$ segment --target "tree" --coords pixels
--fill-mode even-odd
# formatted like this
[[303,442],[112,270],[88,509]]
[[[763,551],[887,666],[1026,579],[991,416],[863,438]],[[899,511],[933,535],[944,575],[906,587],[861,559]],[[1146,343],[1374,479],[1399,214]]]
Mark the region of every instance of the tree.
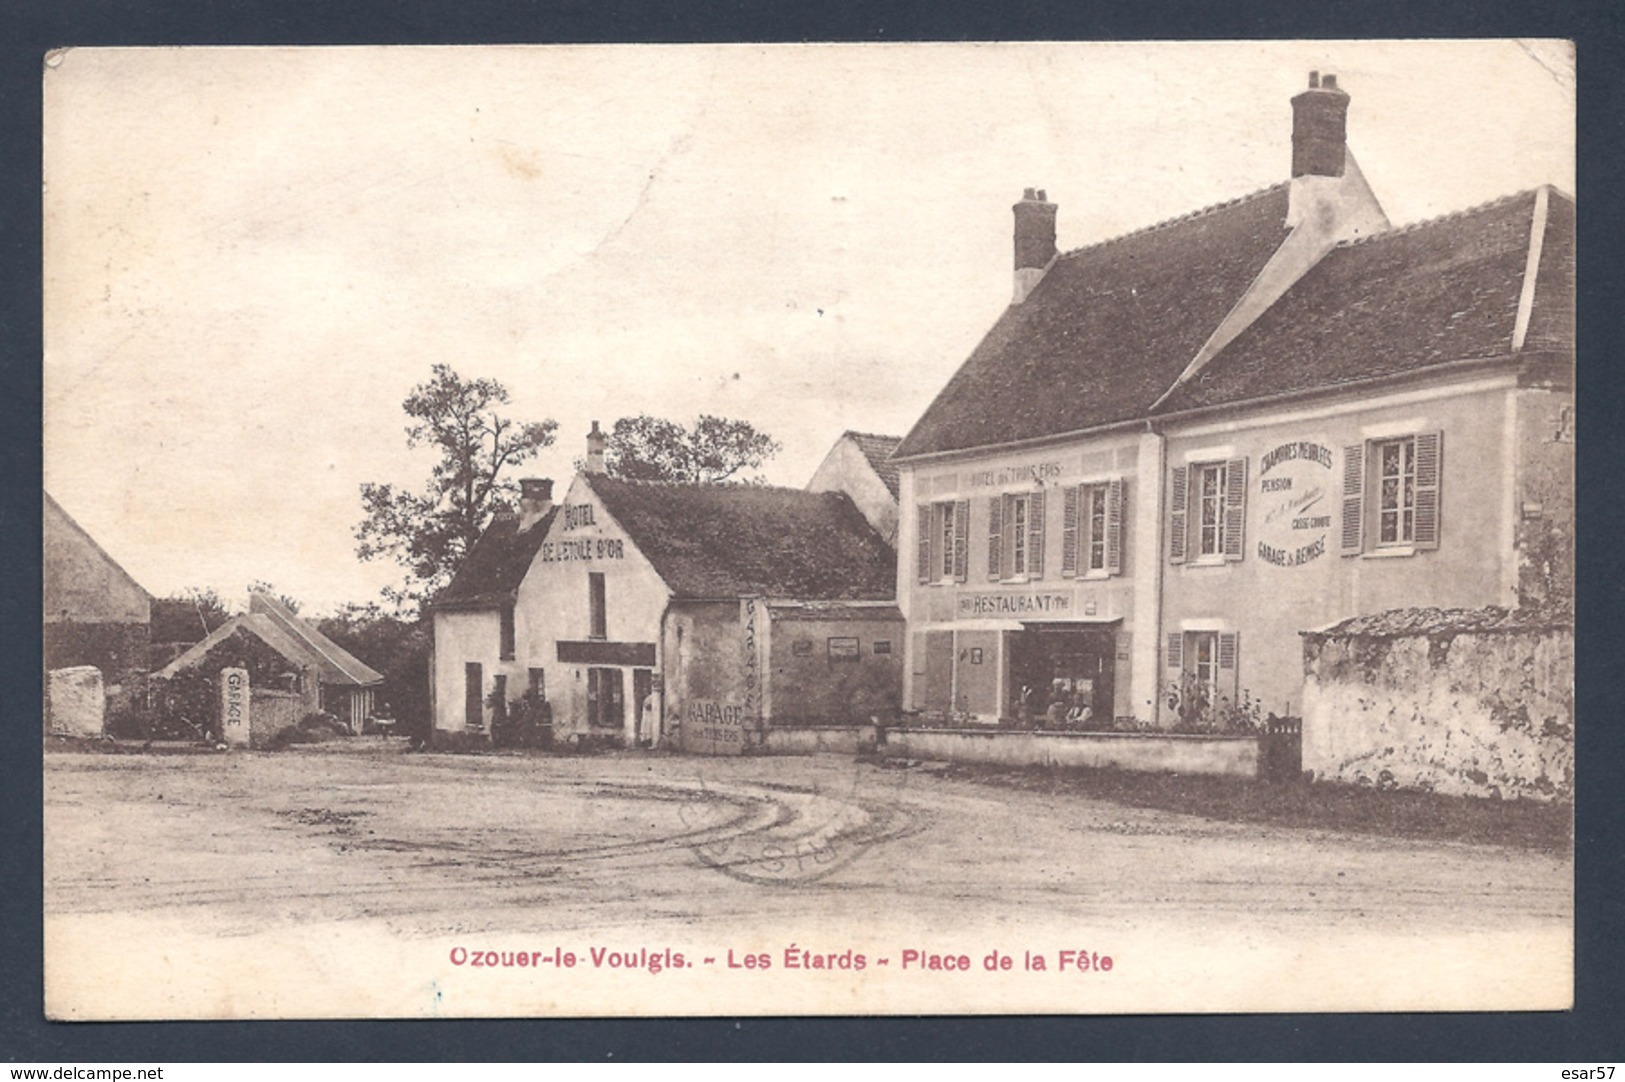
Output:
[[296,599],[279,591],[273,584],[265,580],[257,579],[248,585],[247,590],[249,594],[260,593],[274,598],[296,615],[301,610],[301,603]]
[[228,621],[232,616],[214,589],[193,587],[170,597],[154,599],[151,612],[151,642],[156,643],[196,643]]
[[528,460],[554,440],[555,421],[519,422],[503,416],[496,408],[510,402],[507,388],[491,378],[463,379],[448,365],[436,364],[430,380],[415,387],[401,405],[411,422],[406,429],[408,447],[431,446],[441,454],[421,495],[387,484],[362,484],[361,495],[365,516],[355,531],[359,559],[391,558],[407,572],[402,586],[384,590],[386,598],[398,605],[427,599],[448,582],[482,532],[498,504],[516,499],[516,485],[504,478],[504,470]]
[[609,475],[629,480],[668,481],[698,483],[763,483],[761,475],[741,476],[742,471],[755,471],[782,448],[780,444],[745,421],[701,415],[691,429],[667,419],[642,414],[617,420],[606,437],[605,468]]

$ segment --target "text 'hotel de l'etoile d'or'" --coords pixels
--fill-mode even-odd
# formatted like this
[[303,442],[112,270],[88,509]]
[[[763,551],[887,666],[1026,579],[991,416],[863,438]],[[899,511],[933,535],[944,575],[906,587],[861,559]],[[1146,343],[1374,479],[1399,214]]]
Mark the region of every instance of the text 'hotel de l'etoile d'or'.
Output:
[[1392,227],[1348,145],[1349,95],[1332,75],[1313,75],[1291,102],[1290,173],[1278,184],[1084,248],[1056,250],[1056,205],[1032,188],[1014,205],[1014,289],[1011,303],[902,440],[847,433],[807,489],[630,482],[607,476],[596,423],[584,467],[555,506],[549,481],[527,480],[519,512],[498,517],[434,608],[433,719],[439,735],[486,732],[509,699],[545,697],[555,731],[723,753],[792,736],[797,729],[891,712],[978,727],[1042,713],[1057,686],[1085,716],[1171,727],[1180,691],[1292,713],[1303,701],[1305,633],[1390,609],[1519,607],[1553,588],[1529,549],[1572,518],[1575,208],[1572,196],[1545,186],[1409,226]]

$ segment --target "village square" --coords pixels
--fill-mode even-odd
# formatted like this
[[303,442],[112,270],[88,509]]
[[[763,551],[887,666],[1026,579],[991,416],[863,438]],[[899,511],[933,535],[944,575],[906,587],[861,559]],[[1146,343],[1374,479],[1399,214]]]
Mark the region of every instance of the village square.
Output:
[[[1067,247],[1065,216],[1095,214],[1017,181],[980,212],[1000,221],[1005,296],[954,351],[911,415],[890,432],[820,407],[820,442],[785,476],[786,435],[719,381],[688,417],[629,396],[625,378],[576,371],[587,405],[541,419],[518,382],[439,360],[397,385],[369,378],[430,480],[360,480],[348,543],[360,563],[394,574],[377,597],[318,607],[287,586],[300,526],[278,519],[244,598],[199,585],[154,596],[48,475],[44,506],[46,1009],[59,1018],[614,1012],[629,970],[677,989],[631,996],[637,1011],[1454,1009],[1565,1007],[1573,979],[1575,199],[1557,177],[1400,221],[1389,195],[1405,183],[1354,151],[1395,124],[1375,76],[1303,69],[1258,123],[1267,176]],[[943,982],[972,969],[1013,976],[958,999]],[[768,368],[769,394],[792,400],[820,381]],[[92,945],[112,935],[137,959],[102,969]],[[842,995],[820,1001],[795,981],[840,972]],[[1159,126],[1206,123],[1186,101],[1156,113]]]

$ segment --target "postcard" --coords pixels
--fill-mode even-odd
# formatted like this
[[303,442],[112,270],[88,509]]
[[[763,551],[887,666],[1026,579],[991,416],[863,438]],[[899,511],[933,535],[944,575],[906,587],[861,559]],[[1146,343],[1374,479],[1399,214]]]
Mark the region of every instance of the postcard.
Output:
[[44,1009],[52,1020],[1565,1010],[1574,1000],[1575,61],[1568,41],[1460,41],[62,49],[44,57]]

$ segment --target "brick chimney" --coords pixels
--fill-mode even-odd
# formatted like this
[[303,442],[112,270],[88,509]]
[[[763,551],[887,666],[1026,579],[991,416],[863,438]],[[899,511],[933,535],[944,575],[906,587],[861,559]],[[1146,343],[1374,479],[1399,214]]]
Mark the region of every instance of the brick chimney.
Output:
[[1350,96],[1338,88],[1336,75],[1310,72],[1309,88],[1291,99],[1293,114],[1292,147],[1292,177],[1311,176],[1341,177],[1344,173],[1346,152],[1346,122]]
[[1056,255],[1056,205],[1047,201],[1045,190],[1026,188],[1020,202],[1014,205],[1014,279],[1013,304],[1021,304],[1041,279]]
[[552,509],[552,480],[547,478],[522,478],[519,483],[521,488],[519,530],[524,531],[544,517]]
[[600,429],[598,421],[594,420],[586,439],[587,450],[585,464],[585,471],[590,474],[605,474],[604,454],[606,438]]

